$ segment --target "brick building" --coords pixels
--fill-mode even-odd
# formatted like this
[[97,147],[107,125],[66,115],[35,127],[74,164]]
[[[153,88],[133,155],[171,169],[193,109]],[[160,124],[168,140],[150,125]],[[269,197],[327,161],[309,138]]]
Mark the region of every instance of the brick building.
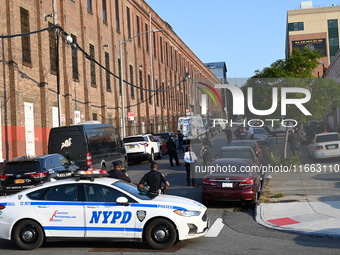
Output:
[[[58,0],[44,1],[0,0],[0,28],[1,44],[0,48],[1,60],[0,67],[1,117],[0,162],[17,156],[47,153],[47,142],[50,128],[61,125],[71,125],[81,121],[96,120],[106,123],[111,123],[121,131],[122,123],[122,86],[125,94],[125,117],[126,134],[176,130],[178,117],[185,114],[192,100],[200,102],[200,93],[195,100],[191,96],[193,81],[188,75],[195,74],[195,80],[201,79],[212,85],[220,82],[174,32],[169,24],[163,21],[144,0],[114,0],[110,1],[80,0]],[[223,106],[213,104],[209,99],[208,106],[210,112],[222,112]],[[120,87],[120,62],[123,66],[123,79],[134,86],[125,83]],[[128,113],[134,114],[134,121],[128,120]],[[26,34],[34,31],[38,33]]]
[[339,27],[338,22],[340,18],[340,6],[334,6],[336,5],[325,7],[313,6],[312,1],[304,1],[300,3],[300,8],[295,10],[289,10],[287,13],[287,25],[286,48],[286,57],[289,56],[293,48],[309,47],[322,50],[323,52],[323,56],[320,60],[320,65],[315,70],[315,76],[320,77],[324,75],[327,67],[328,67],[335,56],[339,48]]

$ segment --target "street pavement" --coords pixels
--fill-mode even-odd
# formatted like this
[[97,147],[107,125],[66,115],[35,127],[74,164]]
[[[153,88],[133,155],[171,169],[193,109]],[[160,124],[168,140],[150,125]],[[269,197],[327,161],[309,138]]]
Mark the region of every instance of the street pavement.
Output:
[[[340,159],[325,160],[315,163],[309,158],[306,146],[300,146],[301,160],[301,166],[288,172],[271,172],[267,174],[272,178],[269,181],[271,197],[267,203],[259,203],[256,209],[256,221],[263,226],[274,229],[293,233],[327,237],[340,238],[340,195],[339,191],[340,185]],[[283,138],[281,137],[278,143],[269,144],[269,150],[275,151],[282,150]]]

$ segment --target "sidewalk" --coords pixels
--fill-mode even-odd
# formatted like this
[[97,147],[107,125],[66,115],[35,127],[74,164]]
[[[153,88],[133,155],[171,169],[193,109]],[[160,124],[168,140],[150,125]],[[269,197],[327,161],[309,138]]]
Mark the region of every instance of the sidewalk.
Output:
[[[327,170],[313,173],[309,171],[282,173],[278,172],[272,173],[268,173],[273,177],[270,181],[270,194],[282,194],[281,198],[271,198],[269,203],[260,203],[256,209],[256,221],[262,225],[274,229],[288,232],[318,236],[340,238],[340,172]],[[301,148],[302,156],[302,164],[313,164],[309,158],[305,147]],[[339,159],[335,159],[331,161],[318,162],[318,163],[327,165],[331,164],[335,165],[340,163]]]
[[332,237],[340,238],[340,201],[329,201],[327,202],[297,202],[275,203],[261,203],[256,210],[256,221],[260,224],[264,226],[278,230],[302,234],[306,234],[315,236]]

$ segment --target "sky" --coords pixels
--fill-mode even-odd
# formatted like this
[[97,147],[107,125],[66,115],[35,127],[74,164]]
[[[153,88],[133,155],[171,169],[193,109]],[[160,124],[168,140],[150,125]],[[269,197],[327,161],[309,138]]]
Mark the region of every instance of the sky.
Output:
[[[227,67],[227,78],[248,78],[254,75],[255,70],[261,70],[277,60],[285,58],[285,48],[286,30],[287,10],[300,9],[300,0],[244,0],[238,1],[226,0],[145,0],[156,13],[165,21],[170,24],[174,31],[181,39],[203,63],[216,62],[225,62]],[[333,5],[340,5],[340,0],[314,0],[312,2],[314,7],[325,7]]]

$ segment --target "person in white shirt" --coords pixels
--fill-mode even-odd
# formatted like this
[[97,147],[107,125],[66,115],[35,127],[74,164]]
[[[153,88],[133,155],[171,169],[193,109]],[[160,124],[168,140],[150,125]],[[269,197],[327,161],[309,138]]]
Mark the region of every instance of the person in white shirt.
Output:
[[[197,162],[197,157],[195,153],[193,152],[192,147],[189,146],[186,151],[184,155],[185,167],[186,167],[187,179],[187,183],[189,187],[191,183],[192,186],[195,186],[195,179],[194,175],[196,160]],[[192,170],[192,175],[191,172],[191,168]]]

